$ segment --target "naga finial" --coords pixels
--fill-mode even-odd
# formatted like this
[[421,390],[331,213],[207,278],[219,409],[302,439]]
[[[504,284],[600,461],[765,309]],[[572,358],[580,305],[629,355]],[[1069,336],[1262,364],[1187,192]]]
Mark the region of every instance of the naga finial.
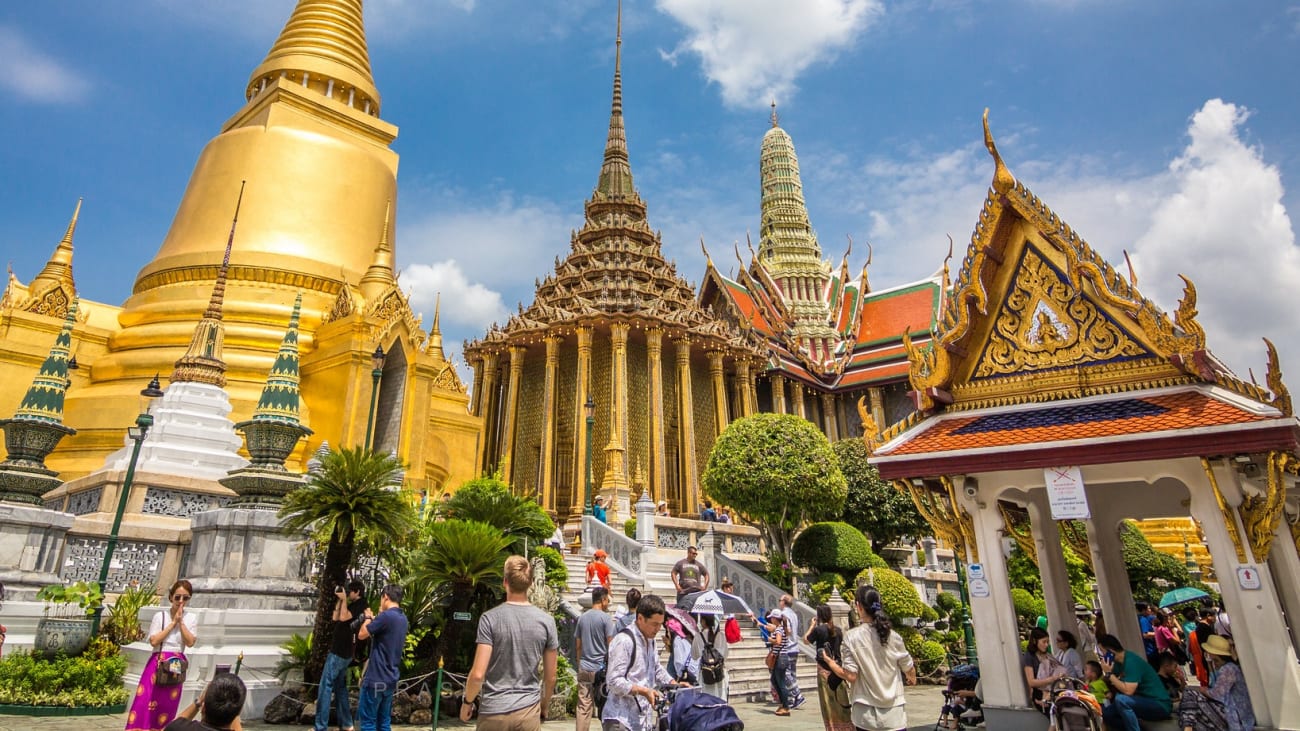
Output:
[[983,116],[983,128],[986,147],[995,162],[995,171],[992,183],[994,190],[1004,194],[1011,190],[1015,184],[1015,178],[1010,172],[998,151],[989,127],[989,110],[986,106]]
[[757,260],[757,256],[752,244],[749,231],[747,229],[746,235],[748,248],[751,254],[751,259],[755,261]]
[[701,234],[700,240],[701,248],[703,253],[706,258],[706,266],[712,269],[713,263],[711,257],[705,245],[704,237]]
[[1206,342],[1206,337],[1204,329],[1195,319],[1198,313],[1196,308],[1197,300],[1197,293],[1193,283],[1186,275],[1178,274],[1184,283],[1184,294],[1178,305],[1175,315],[1175,324],[1185,333],[1193,338],[1195,344],[1193,350],[1204,350]]
[[1135,269],[1128,252],[1125,248],[1123,251],[1124,258],[1129,272],[1129,284],[1135,291],[1138,285],[1138,280]]
[[949,250],[943,262],[942,275],[942,288],[945,294],[949,288],[949,281],[950,261],[953,255],[954,249],[954,242],[951,235],[947,235],[949,242]]
[[879,441],[881,434],[880,427],[870,412],[866,404],[866,396],[860,396],[857,402],[857,407],[863,427],[863,439],[869,457],[875,450],[879,445]]
[[1267,362],[1266,383],[1273,395],[1272,405],[1288,417],[1293,416],[1293,411],[1291,399],[1289,392],[1283,381],[1280,366],[1280,360],[1274,344],[1267,338],[1263,338],[1267,351]]
[[873,258],[873,248],[869,241],[867,242],[868,250],[868,258],[864,265],[864,267],[871,265]]

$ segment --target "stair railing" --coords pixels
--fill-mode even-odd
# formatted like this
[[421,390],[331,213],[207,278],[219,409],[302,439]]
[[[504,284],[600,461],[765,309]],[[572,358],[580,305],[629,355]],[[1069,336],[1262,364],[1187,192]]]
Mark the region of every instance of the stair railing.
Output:
[[[719,553],[715,557],[717,569],[716,582],[720,583],[723,577],[729,578],[734,586],[736,595],[745,600],[756,614],[762,610],[768,611],[779,606],[780,597],[790,592],[773,584],[736,561]],[[816,614],[815,608],[800,600],[795,600],[793,608],[799,620],[799,646],[802,654],[810,658],[815,658],[814,648],[802,641],[802,636],[806,631]]]
[[582,516],[581,536],[583,552],[589,555],[599,548],[607,553],[607,562],[631,583],[644,585],[645,579],[644,571],[646,564],[643,554],[654,549],[633,539],[626,536],[623,532],[605,524],[592,516]]

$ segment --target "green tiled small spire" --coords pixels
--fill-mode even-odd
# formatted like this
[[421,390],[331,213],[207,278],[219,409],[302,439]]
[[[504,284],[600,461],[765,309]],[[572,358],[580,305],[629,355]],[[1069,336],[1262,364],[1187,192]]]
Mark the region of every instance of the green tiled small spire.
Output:
[[277,422],[299,426],[300,389],[298,330],[302,298],[300,292],[296,299],[288,327],[265,386],[252,418],[254,422]]
[[64,400],[68,385],[68,366],[71,349],[72,334],[76,321],[77,303],[75,300],[69,308],[61,330],[14,416],[17,420],[32,420],[58,424],[62,424]]

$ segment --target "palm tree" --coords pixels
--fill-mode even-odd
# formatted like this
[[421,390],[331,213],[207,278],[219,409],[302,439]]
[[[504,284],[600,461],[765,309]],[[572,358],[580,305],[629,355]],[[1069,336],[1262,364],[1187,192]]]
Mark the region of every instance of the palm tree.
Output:
[[345,584],[358,540],[378,541],[407,534],[415,525],[414,509],[400,494],[400,475],[403,465],[396,457],[359,447],[331,451],[321,459],[319,467],[310,473],[306,486],[287,494],[279,514],[286,532],[310,532],[326,542],[324,566],[318,578],[318,599],[310,656],[303,674],[308,683],[319,679],[331,643],[334,588]]
[[532,546],[540,545],[553,534],[556,526],[535,500],[513,494],[508,484],[494,477],[483,477],[465,482],[440,509],[441,514],[447,518],[485,523],[508,535],[511,539],[510,545],[515,552],[521,554],[525,552],[525,540]]
[[450,612],[452,617],[439,637],[438,658],[454,657],[461,643],[465,622],[454,620],[455,612],[469,612],[477,589],[490,586],[502,578],[504,562],[513,539],[494,526],[480,522],[453,519],[426,524],[425,535],[427,542],[418,552],[413,561],[414,579],[450,591]]

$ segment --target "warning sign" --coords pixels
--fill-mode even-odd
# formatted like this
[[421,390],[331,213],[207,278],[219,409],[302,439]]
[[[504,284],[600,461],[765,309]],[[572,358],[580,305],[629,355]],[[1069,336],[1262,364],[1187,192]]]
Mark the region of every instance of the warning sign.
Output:
[[1091,517],[1081,472],[1078,467],[1050,467],[1044,469],[1045,482],[1053,520],[1085,520]]

